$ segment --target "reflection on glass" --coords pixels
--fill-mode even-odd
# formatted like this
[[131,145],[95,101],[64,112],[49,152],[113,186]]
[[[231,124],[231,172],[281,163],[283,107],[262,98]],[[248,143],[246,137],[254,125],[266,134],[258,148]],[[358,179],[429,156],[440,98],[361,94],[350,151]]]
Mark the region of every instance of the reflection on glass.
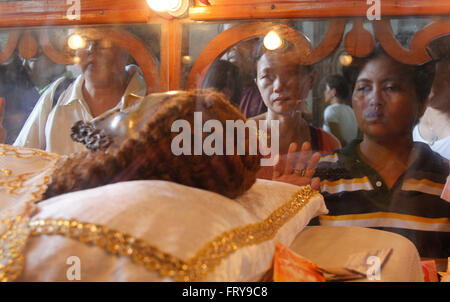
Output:
[[410,41],[414,34],[428,25],[433,22],[433,18],[423,17],[409,17],[411,18],[392,19],[390,20],[392,31],[394,35],[403,47],[409,48]]
[[[39,148],[58,153],[70,153],[79,148],[72,143],[66,144],[65,139],[70,132],[71,124],[78,120],[86,120],[121,105],[121,96],[130,92],[139,95],[147,94],[146,81],[155,81],[160,79],[144,79],[144,75],[158,74],[159,70],[148,70],[149,65],[145,65],[146,70],[141,70],[136,62],[143,62],[141,55],[147,52],[154,58],[157,68],[160,54],[160,25],[137,25],[120,27],[80,27],[74,30],[64,27],[21,31],[17,48],[13,55],[0,65],[0,97],[5,98],[6,106],[3,124],[7,131],[6,143]],[[126,47],[126,39],[137,39],[144,43],[134,54],[134,58],[123,48],[115,43],[121,43]],[[107,30],[121,30],[125,33],[113,39],[106,39],[102,32],[103,28]],[[28,35],[27,40],[37,44],[37,48],[34,52],[30,45],[23,42],[24,32]],[[5,45],[4,37],[0,45]]]
[[74,34],[70,36],[68,40],[68,45],[70,49],[75,50],[82,48],[84,48],[86,44],[86,42],[81,36],[77,34]]
[[282,41],[278,34],[274,31],[270,31],[264,38],[264,45],[267,49],[272,50],[273,50],[277,49],[281,47],[283,42]]

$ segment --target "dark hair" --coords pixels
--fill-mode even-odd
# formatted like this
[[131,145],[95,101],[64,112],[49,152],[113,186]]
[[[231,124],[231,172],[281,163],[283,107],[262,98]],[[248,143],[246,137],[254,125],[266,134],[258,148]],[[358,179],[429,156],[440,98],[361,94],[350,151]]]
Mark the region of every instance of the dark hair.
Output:
[[202,85],[202,89],[211,88],[222,93],[227,87],[231,93],[230,102],[238,106],[240,102],[242,90],[242,84],[240,72],[238,67],[231,63],[225,60],[218,60],[213,63],[210,67],[206,75]]
[[324,86],[326,85],[331,89],[335,89],[336,91],[336,96],[341,102],[345,103],[349,95],[349,86],[346,80],[343,76],[336,74],[332,75],[328,75],[328,76],[324,78]]
[[[68,192],[92,188],[121,181],[138,180],[165,180],[212,191],[231,198],[241,195],[251,187],[256,179],[256,174],[260,167],[260,155],[237,155],[238,145],[235,138],[235,149],[233,155],[174,155],[171,149],[172,140],[177,134],[171,131],[172,124],[175,120],[182,119],[188,121],[192,129],[194,124],[194,112],[202,112],[204,120],[215,119],[220,120],[225,130],[225,122],[229,120],[241,120],[246,121],[245,117],[219,93],[207,91],[194,91],[181,95],[169,96],[160,104],[156,111],[147,122],[144,128],[133,137],[124,141],[117,150],[106,153],[102,151],[92,152],[81,152],[72,154],[68,157],[60,160],[52,174],[50,182],[44,195],[47,198]],[[250,138],[246,137],[245,146],[248,147]],[[209,134],[203,133],[203,140]],[[194,132],[190,139],[194,142]]]
[[434,64],[430,62],[420,65],[409,65],[396,60],[387,54],[379,44],[377,44],[371,54],[362,58],[358,58],[354,57],[351,65],[343,67],[343,74],[346,79],[351,85],[351,92],[353,92],[358,75],[369,61],[383,56],[387,56],[411,71],[407,74],[411,75],[413,84],[419,99],[422,103],[426,100],[430,92],[434,77]]

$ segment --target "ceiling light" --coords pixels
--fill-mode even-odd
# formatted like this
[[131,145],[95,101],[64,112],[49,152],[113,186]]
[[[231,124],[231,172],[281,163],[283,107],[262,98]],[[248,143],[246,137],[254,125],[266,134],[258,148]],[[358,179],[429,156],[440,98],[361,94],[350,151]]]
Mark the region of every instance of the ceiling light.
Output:
[[279,48],[282,46],[283,42],[279,35],[274,31],[270,31],[264,38],[263,43],[266,49],[270,50],[274,50]]

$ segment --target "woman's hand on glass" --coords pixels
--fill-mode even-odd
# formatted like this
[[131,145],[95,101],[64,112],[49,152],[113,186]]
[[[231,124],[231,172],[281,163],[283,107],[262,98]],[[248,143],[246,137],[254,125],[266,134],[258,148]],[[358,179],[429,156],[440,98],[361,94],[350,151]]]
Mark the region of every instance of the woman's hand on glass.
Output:
[[312,153],[310,142],[304,142],[300,151],[297,151],[298,147],[296,143],[291,143],[287,154],[281,158],[277,154],[275,161],[276,163],[273,170],[272,180],[289,183],[300,186],[311,185],[312,189],[316,190],[320,190],[320,179],[317,177],[313,177],[316,168],[320,158],[320,153],[316,152]]

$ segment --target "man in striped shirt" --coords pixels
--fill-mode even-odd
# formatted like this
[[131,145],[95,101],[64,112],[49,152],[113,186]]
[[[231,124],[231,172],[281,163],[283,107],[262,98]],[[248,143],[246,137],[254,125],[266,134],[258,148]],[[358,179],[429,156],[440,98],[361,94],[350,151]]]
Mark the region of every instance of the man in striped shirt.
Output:
[[357,63],[355,70],[356,81],[352,99],[353,105],[359,126],[364,135],[362,140],[356,140],[344,148],[321,158],[315,175],[321,178],[321,190],[329,210],[329,215],[319,217],[320,224],[325,225],[370,227],[398,233],[410,239],[416,246],[421,257],[444,258],[450,256],[450,203],[440,198],[449,170],[448,161],[430,149],[427,144],[412,142],[412,128],[420,115],[431,86],[432,75],[425,73],[427,66],[411,66],[397,62],[377,47],[372,55]]

